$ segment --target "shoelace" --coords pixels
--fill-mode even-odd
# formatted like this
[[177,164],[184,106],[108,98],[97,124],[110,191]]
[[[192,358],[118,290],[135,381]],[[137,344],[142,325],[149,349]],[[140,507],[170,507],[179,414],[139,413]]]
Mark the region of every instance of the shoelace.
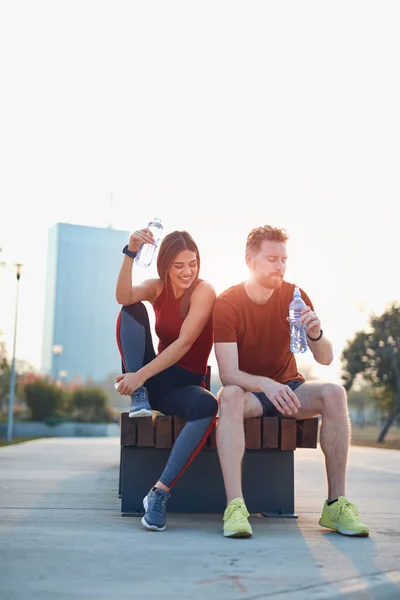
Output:
[[231,509],[229,510],[225,520],[231,519],[235,522],[239,521],[243,519],[243,512],[247,517],[248,515],[241,509],[243,508],[239,505],[235,505],[229,508]]
[[355,518],[358,519],[358,511],[354,504],[351,503],[347,501],[343,503],[340,507],[339,512],[344,514],[345,517],[353,519]]
[[164,511],[164,506],[166,499],[165,497],[155,493],[152,493],[151,497],[153,501],[151,508],[156,512],[161,513],[161,515]]
[[145,388],[141,387],[142,388],[139,388],[135,391],[134,396],[135,401],[140,402],[147,402],[147,392]]

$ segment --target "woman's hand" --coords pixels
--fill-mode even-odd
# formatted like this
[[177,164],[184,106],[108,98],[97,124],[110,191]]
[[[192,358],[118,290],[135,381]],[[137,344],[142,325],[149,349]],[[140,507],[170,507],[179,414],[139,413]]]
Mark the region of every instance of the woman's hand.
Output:
[[115,387],[120,394],[129,396],[133,394],[138,388],[144,385],[145,381],[139,370],[136,372],[126,373],[117,377]]
[[128,249],[133,252],[138,252],[139,248],[140,248],[141,244],[154,244],[154,238],[153,234],[149,228],[145,228],[136,231],[131,235],[129,240]]

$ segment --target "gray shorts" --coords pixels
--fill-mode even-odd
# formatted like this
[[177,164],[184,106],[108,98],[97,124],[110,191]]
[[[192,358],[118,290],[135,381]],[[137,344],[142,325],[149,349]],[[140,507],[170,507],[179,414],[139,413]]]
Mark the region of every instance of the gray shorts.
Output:
[[[263,392],[252,392],[259,400],[263,409],[263,417],[270,416],[277,416],[282,415],[274,405]],[[292,380],[283,384],[290,387],[294,391],[305,382],[301,380]]]

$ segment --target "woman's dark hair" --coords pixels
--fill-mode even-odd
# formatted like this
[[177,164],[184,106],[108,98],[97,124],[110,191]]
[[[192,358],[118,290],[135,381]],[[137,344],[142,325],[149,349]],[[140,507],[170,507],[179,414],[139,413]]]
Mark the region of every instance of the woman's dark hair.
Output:
[[192,293],[199,282],[200,258],[198,247],[188,232],[184,231],[173,231],[164,237],[160,246],[157,259],[157,269],[159,277],[164,283],[167,293],[171,292],[169,278],[169,271],[178,254],[186,249],[196,253],[196,257],[198,270],[195,279],[189,288],[184,294],[181,305],[181,315],[185,318],[189,311],[190,301]]

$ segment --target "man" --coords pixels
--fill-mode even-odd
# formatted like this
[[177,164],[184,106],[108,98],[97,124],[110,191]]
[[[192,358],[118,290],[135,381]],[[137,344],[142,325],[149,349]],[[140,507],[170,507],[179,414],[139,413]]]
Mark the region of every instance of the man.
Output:
[[[294,285],[284,281],[287,257],[286,244],[288,237],[286,230],[265,226],[251,230],[247,239],[245,260],[249,270],[248,280],[223,292],[216,300],[213,313],[215,351],[221,380],[224,387],[219,391],[220,412],[217,430],[217,445],[227,496],[227,506],[224,516],[224,536],[229,537],[248,537],[253,534],[242,493],[241,466],[245,445],[243,418],[282,415],[302,419],[322,415],[320,442],[324,454],[328,485],[328,497],[325,502],[319,524],[346,535],[367,536],[370,529],[359,520],[357,508],[345,498],[345,481],[350,429],[345,390],[338,384],[315,382],[305,383],[302,375],[298,372],[295,357],[289,349],[290,337],[288,319],[289,305],[293,297]],[[324,335],[320,321],[308,296],[301,289],[301,294],[306,306],[302,311],[301,320],[306,328],[308,345],[316,361],[323,365],[329,365],[333,358],[332,344]]]

